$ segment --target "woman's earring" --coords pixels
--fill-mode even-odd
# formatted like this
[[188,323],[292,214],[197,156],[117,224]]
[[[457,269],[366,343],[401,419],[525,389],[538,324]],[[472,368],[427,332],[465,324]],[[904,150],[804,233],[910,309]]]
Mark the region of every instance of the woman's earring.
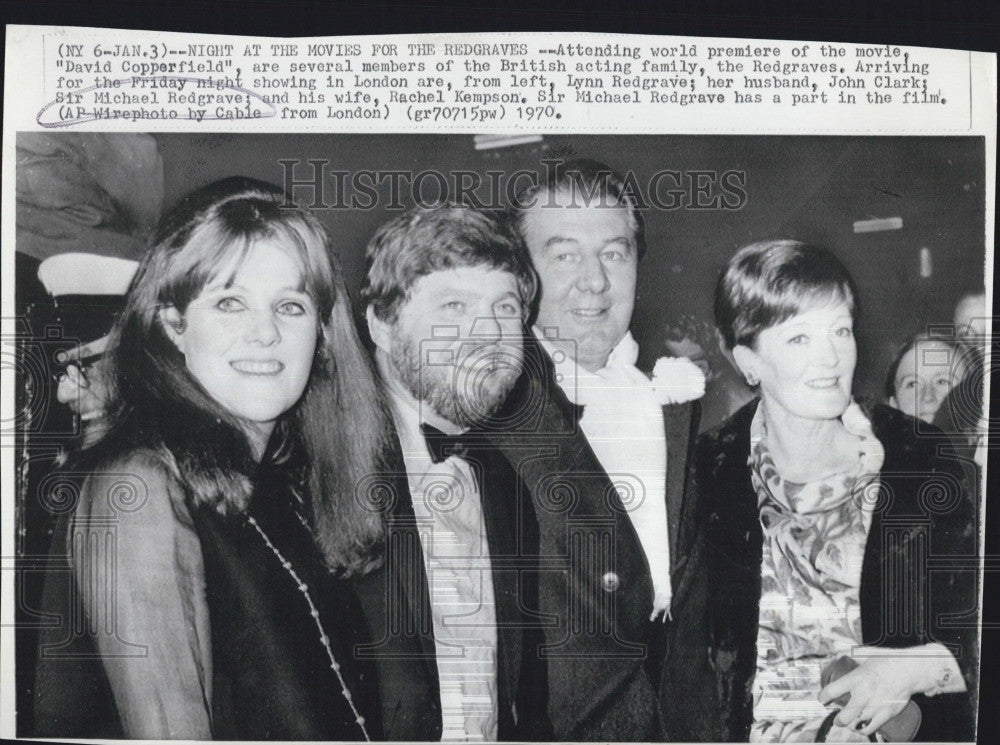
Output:
[[749,387],[754,387],[758,385],[759,381],[757,377],[753,373],[747,372],[745,375],[746,382]]

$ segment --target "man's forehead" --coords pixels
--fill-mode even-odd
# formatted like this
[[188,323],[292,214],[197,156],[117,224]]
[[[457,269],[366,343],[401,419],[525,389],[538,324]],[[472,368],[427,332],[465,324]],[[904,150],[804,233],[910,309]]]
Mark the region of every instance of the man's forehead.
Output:
[[631,241],[635,237],[628,210],[625,206],[603,204],[598,197],[588,201],[578,196],[575,201],[569,201],[569,197],[564,197],[564,203],[549,203],[542,199],[524,213],[524,230],[526,239],[535,243],[539,241],[546,242],[555,237],[563,237],[567,239],[590,238],[612,239],[623,237]]
[[505,269],[484,264],[468,267],[457,267],[433,271],[418,277],[410,289],[410,295],[423,294],[445,294],[451,292],[479,296],[492,292],[518,292],[518,283],[514,274]]

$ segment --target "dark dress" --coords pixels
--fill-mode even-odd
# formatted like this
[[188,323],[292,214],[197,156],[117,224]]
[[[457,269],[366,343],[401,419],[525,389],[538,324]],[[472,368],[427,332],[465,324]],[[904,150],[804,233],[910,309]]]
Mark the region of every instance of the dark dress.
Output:
[[[975,695],[978,675],[977,586],[976,538],[972,490],[959,463],[937,456],[937,439],[916,436],[916,420],[884,405],[865,411],[886,454],[880,475],[880,495],[866,543],[859,591],[863,642],[867,645],[901,648],[940,641],[955,655],[969,692],[914,697],[924,714],[918,740],[970,741],[974,738]],[[699,438],[695,470],[705,537],[705,579],[701,586],[706,610],[701,659],[693,658],[686,673],[688,690],[713,702],[717,710],[702,706],[691,724],[691,740],[747,741],[753,717],[753,683],[756,670],[763,537],[747,459],[750,452],[750,427],[758,402],[754,400],[716,430]]]
[[[325,568],[309,532],[297,515],[294,498],[279,471],[262,467],[247,514],[223,516],[208,508],[188,508],[186,534],[200,545],[202,577],[177,579],[193,607],[184,609],[187,640],[197,637],[198,607],[206,610],[211,642],[211,661],[200,660],[200,670],[210,670],[211,737],[216,739],[355,740],[365,739],[321,639],[320,622],[354,703],[372,739],[381,738],[376,675],[372,663],[355,658],[354,647],[371,642],[357,599],[348,582],[333,578]],[[114,679],[96,653],[102,618],[88,618],[90,628],[82,633],[72,622],[80,619],[76,572],[55,572],[45,600],[63,622],[44,633],[39,663],[39,696],[35,710],[35,735],[55,737],[129,736],[112,695]],[[138,488],[136,501],[123,505],[107,488],[107,479],[89,478],[81,499],[114,503],[111,509],[76,510],[76,520],[63,519],[53,556],[68,570],[67,539],[79,541],[80,532],[127,529],[127,509],[136,513],[154,500],[176,499],[170,492],[179,488],[150,457],[136,456],[114,466]],[[129,599],[142,597],[125,582],[118,592],[117,608],[122,615],[130,614]],[[148,671],[161,676],[172,660],[149,659]],[[298,581],[305,584],[319,617],[315,618]],[[126,653],[137,642],[150,640],[119,638]],[[251,515],[275,549],[271,548],[247,517]],[[190,690],[195,681],[186,679],[175,684]],[[148,647],[164,657],[162,648],[151,642]],[[183,660],[189,653],[182,645],[176,654]],[[168,689],[175,682],[159,680],[156,684]],[[184,736],[166,728],[162,736]],[[174,589],[165,584],[164,595]]]

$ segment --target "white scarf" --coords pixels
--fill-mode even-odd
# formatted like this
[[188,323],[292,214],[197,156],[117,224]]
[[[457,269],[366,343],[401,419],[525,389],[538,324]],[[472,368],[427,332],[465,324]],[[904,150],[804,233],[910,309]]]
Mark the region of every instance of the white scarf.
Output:
[[585,406],[580,425],[598,459],[617,489],[645,553],[650,570],[654,591],[652,620],[662,613],[669,617],[671,595],[669,538],[666,502],[667,449],[662,405],[696,398],[704,393],[704,376],[694,364],[685,359],[661,359],[654,370],[654,381],[634,366],[640,349],[629,332],[611,352],[604,368],[591,373],[563,353],[558,353],[536,328],[535,333],[555,364],[558,384],[573,403]]

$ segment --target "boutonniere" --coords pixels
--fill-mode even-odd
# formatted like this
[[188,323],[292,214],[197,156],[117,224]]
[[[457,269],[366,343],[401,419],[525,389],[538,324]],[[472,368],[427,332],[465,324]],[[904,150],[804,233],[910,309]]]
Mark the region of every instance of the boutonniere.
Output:
[[662,404],[677,404],[700,398],[705,394],[706,378],[701,369],[686,357],[660,357],[652,369],[652,386],[657,399]]

